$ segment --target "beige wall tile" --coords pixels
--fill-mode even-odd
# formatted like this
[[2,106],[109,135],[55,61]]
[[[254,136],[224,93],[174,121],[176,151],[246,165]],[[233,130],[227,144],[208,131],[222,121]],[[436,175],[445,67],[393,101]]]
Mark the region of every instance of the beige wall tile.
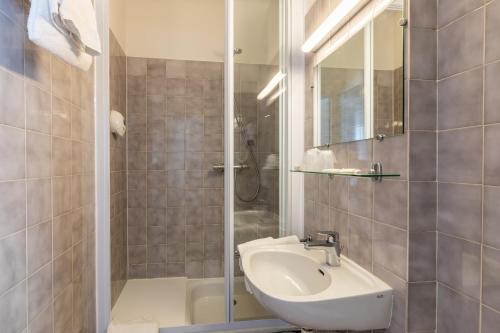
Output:
[[7,237],[0,240],[0,264],[2,265],[4,273],[0,279],[0,292],[3,293],[25,279],[27,270],[26,267],[26,234],[24,230]]
[[50,308],[52,301],[52,264],[48,264],[31,276],[28,280],[28,319],[30,322],[38,316],[42,315],[46,308]]
[[52,109],[50,93],[30,84],[25,84],[26,104],[26,125],[27,129],[49,134],[51,133]]
[[26,185],[24,181],[17,181],[15,182],[0,182],[0,193],[4,193],[3,198],[0,202],[0,221],[3,221],[0,225],[0,238],[23,229],[26,227]]
[[27,231],[27,259],[28,273],[30,274],[34,272],[51,261],[52,257],[52,222],[48,221],[31,227]]
[[24,128],[25,119],[24,104],[24,91],[23,80],[17,76],[0,69],[0,123],[21,128]]
[[24,154],[25,146],[25,138],[24,131],[6,126],[0,125],[0,150],[2,153],[2,168],[0,168],[0,180],[8,180],[25,178],[25,158]]

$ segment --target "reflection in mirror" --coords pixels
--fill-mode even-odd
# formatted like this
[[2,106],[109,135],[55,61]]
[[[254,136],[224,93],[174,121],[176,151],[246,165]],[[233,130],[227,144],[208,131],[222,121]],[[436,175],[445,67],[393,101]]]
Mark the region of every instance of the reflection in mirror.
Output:
[[393,5],[376,17],[373,23],[373,68],[374,66],[373,86],[374,135],[382,134],[388,136],[399,135],[403,134],[403,90],[403,59],[404,55],[403,46],[403,33],[399,23],[402,17],[402,9],[396,1]]
[[[370,137],[369,114],[365,115],[364,87],[365,49],[365,31],[361,30],[340,48],[329,56],[318,66],[317,73],[320,82],[318,111],[320,109],[320,114],[318,126],[320,126],[320,145],[360,140]],[[368,119],[368,126],[364,123]]]
[[315,69],[315,146],[319,146],[368,139],[378,135],[390,136],[403,134],[404,92],[404,39],[403,28],[400,24],[403,14],[403,0],[396,0],[362,29],[351,37],[341,46],[321,61]]

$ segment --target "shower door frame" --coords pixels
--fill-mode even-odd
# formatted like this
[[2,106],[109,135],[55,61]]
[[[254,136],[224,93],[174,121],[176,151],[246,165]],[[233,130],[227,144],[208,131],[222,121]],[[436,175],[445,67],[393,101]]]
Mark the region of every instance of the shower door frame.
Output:
[[[279,146],[280,230],[282,234],[303,234],[303,176],[299,174],[291,175],[291,167],[301,162],[303,151],[303,124],[304,114],[303,103],[304,93],[303,54],[298,51],[302,42],[303,27],[299,24],[292,25],[292,16],[300,21],[304,15],[302,6],[292,5],[293,0],[280,0],[280,45],[282,49],[280,68],[288,75],[282,84],[288,93],[280,99],[279,126]],[[95,271],[96,333],[105,333],[111,319],[110,197],[109,114],[110,106],[109,91],[109,0],[95,0],[95,8],[99,32],[102,38],[102,56],[96,57],[95,72],[95,135],[96,151],[95,155],[96,207],[95,228],[96,232]],[[225,52],[224,75],[224,135],[225,139],[224,156],[225,169],[224,182],[224,234],[225,322],[217,324],[195,325],[177,327],[161,328],[160,333],[231,332],[275,332],[280,329],[286,330],[293,326],[278,319],[235,321],[233,304],[234,286],[234,172],[227,172],[234,169],[234,67],[234,0],[225,0]],[[290,77],[295,79],[292,87]]]
[[234,320],[234,316],[232,303],[234,292],[234,187],[234,93],[234,0],[225,0],[225,30],[224,85],[224,187],[224,274],[225,322],[229,323]]
[[[228,330],[246,328],[255,330],[260,328],[262,332],[266,332],[265,328],[291,328],[289,324],[277,319],[271,319],[247,321],[235,321],[233,301],[234,297],[234,257],[235,253],[234,234],[234,205],[235,187],[234,164],[234,86],[234,76],[235,22],[234,18],[235,0],[225,0],[225,50],[224,73],[224,162],[225,166],[224,179],[224,273],[225,295],[225,316],[226,322],[223,326]],[[287,74],[286,39],[286,23],[288,19],[288,10],[289,0],[279,0],[279,24],[280,70]],[[285,221],[283,208],[282,204],[283,176],[283,166],[288,164],[280,158],[279,182],[280,204],[279,218],[280,234]],[[286,106],[286,98],[280,98],[279,113],[279,153],[281,154],[286,148],[282,139],[284,127],[282,113]],[[280,87],[285,86],[288,81],[285,77]],[[203,325],[209,332],[213,325]],[[205,329],[198,332],[207,332]]]
[[95,208],[95,294],[95,301],[96,333],[106,333],[111,319],[111,245],[110,222],[110,208],[111,203],[110,196],[110,140],[109,128],[110,94],[109,35],[109,0],[94,0],[98,31],[102,41],[102,55],[95,58],[94,75],[95,117]]

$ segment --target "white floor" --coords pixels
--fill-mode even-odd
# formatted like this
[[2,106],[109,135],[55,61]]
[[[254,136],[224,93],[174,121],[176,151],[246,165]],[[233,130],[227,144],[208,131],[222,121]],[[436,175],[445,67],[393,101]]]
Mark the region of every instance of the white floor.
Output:
[[186,315],[186,302],[187,278],[167,278],[163,279],[128,280],[112,311],[112,320],[121,323],[127,323],[137,321],[153,321],[158,323],[160,327],[172,327],[189,325],[190,322]]
[[[128,323],[138,321],[153,321],[158,323],[160,327],[175,327],[196,324],[205,324],[224,323],[224,311],[224,278],[210,279],[163,278],[156,279],[128,280],[112,311],[112,321],[120,323]],[[234,308],[236,321],[271,318],[273,317],[258,303],[254,297],[246,292],[242,278],[237,278],[235,282],[235,303]]]
[[[192,303],[192,312],[191,314],[192,324],[211,324],[224,322],[225,299],[223,295],[212,295],[195,299]],[[240,321],[269,318],[273,318],[258,302],[253,296],[247,293],[241,293],[239,294],[235,294],[235,304],[234,306],[235,320]]]

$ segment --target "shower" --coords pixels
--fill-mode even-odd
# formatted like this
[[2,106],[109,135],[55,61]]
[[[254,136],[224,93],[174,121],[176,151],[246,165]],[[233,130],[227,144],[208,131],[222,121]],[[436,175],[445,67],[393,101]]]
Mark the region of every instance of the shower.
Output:
[[[255,145],[254,135],[250,136],[248,132],[249,128],[249,124],[247,124],[239,103],[238,97],[239,93],[235,93],[234,100],[235,119],[238,130],[239,128],[240,138],[244,144],[248,154],[245,161],[240,163],[236,169],[242,172],[246,169],[252,169],[252,165],[254,166],[253,170],[257,186],[254,191],[247,197],[242,196],[238,191],[237,181],[235,183],[235,193],[238,199],[244,202],[253,202],[258,196],[261,189],[261,181],[260,168],[253,148]],[[233,53],[236,55],[241,55],[244,51],[240,48],[235,48]],[[236,173],[237,178],[238,173]]]
[[[248,1],[156,0],[126,1],[115,0],[114,15],[120,16],[120,24],[109,29],[109,72],[102,76],[109,81],[110,108],[122,112],[127,124],[126,141],[111,136],[109,149],[110,163],[110,221],[109,236],[111,293],[110,301],[112,322],[127,325],[145,321],[158,324],[162,332],[219,332],[240,327],[283,326],[245,289],[243,273],[230,257],[240,243],[267,237],[278,237],[280,233],[280,206],[279,169],[270,160],[278,154],[277,139],[280,132],[277,103],[271,106],[257,99],[257,91],[279,64],[275,62],[281,49],[279,44],[280,2],[276,0]],[[231,43],[221,43],[225,38],[225,24],[231,20],[234,39]],[[212,20],[228,14],[224,4],[234,2],[234,19]],[[223,171],[229,172],[229,166],[224,164],[226,156],[232,156],[231,179],[227,180]],[[229,124],[226,120],[228,106],[233,108]],[[234,54],[234,59],[225,59],[228,52]],[[226,49],[234,43],[239,49]],[[224,139],[231,135],[233,145]],[[267,10],[263,13],[263,4],[268,2]],[[152,44],[143,36],[151,36]],[[123,31],[131,32],[126,39]],[[255,31],[254,24],[262,28]],[[236,71],[226,71],[234,66]]]

